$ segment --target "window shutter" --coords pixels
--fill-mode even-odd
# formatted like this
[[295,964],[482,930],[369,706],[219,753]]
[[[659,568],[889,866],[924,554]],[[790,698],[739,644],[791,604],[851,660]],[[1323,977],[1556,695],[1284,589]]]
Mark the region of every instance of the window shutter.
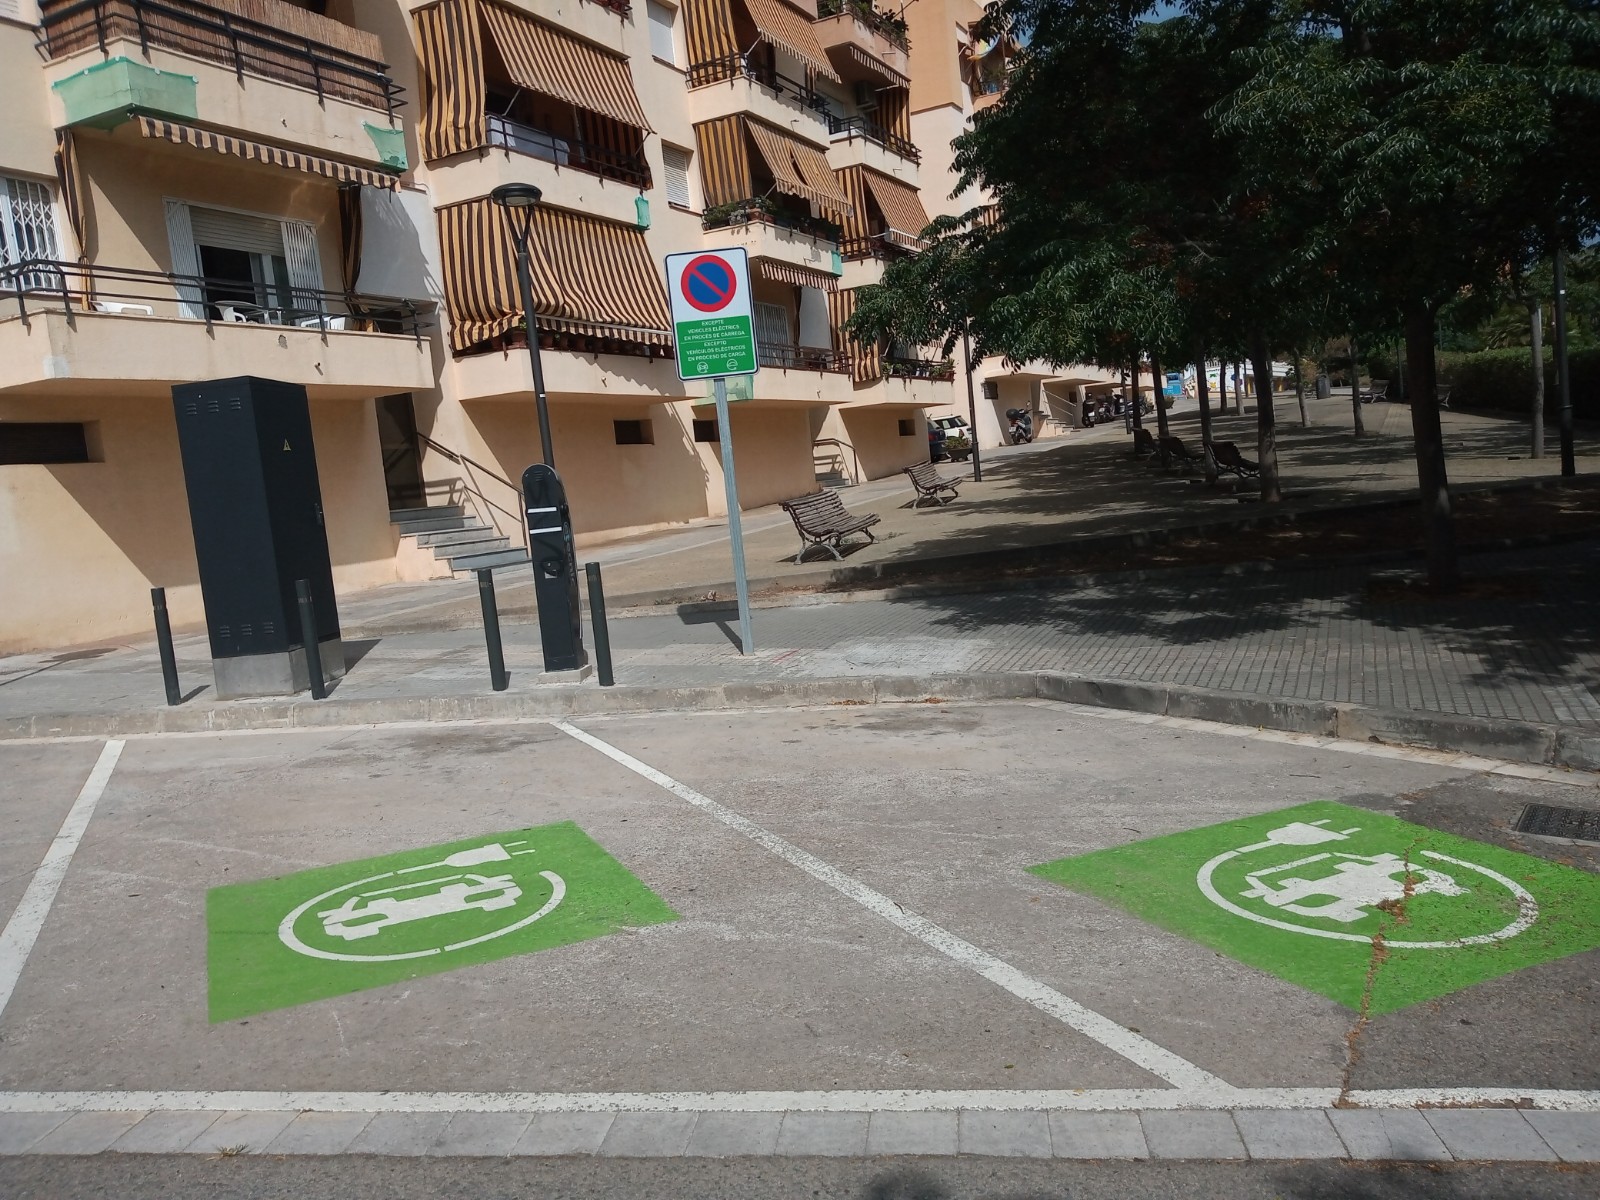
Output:
[[317,295],[324,287],[314,227],[306,222],[284,221],[281,229],[291,288],[296,294],[295,307],[317,312],[320,306]]
[[675,10],[653,0],[647,0],[647,8],[650,30],[651,48],[653,56],[676,65],[676,55],[674,33]]
[[[47,186],[33,181],[15,178],[2,178],[0,185],[0,265],[29,260],[55,260],[59,257],[52,192]],[[56,272],[46,272],[29,274],[27,286],[46,287],[57,285],[60,278]]]
[[[191,209],[182,201],[167,199],[165,203],[165,214],[171,252],[173,275],[192,279],[200,275],[199,253],[191,221]],[[179,282],[177,288],[180,316],[197,319],[204,317],[203,294],[200,286],[192,282]]]
[[193,206],[189,211],[195,245],[286,257],[284,224],[271,218]]
[[22,20],[21,5],[21,0],[0,0],[0,17],[6,17],[17,20]]
[[669,145],[663,145],[663,157],[666,195],[669,203],[687,208],[692,207],[689,178],[691,156],[689,152]]
[[758,345],[762,347],[778,347],[794,345],[787,310],[781,305],[757,302],[755,306]]

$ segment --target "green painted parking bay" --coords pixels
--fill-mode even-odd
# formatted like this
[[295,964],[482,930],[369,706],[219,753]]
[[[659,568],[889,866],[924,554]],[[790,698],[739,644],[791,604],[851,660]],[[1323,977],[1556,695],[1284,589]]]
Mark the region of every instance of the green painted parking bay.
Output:
[[1101,898],[1246,963],[1371,1015],[1391,1012],[1529,967],[1600,947],[1600,877],[1553,862],[1342,804],[1316,802],[1046,863],[1031,869],[1041,877]]
[[676,919],[675,913],[573,822],[561,822],[212,889],[206,903],[210,1020],[222,1021],[595,938],[625,927],[639,927]]

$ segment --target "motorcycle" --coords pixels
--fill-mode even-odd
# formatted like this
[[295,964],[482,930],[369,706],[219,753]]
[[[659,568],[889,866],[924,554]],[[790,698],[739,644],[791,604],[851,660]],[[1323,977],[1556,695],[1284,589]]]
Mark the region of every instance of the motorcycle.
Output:
[[1009,430],[1009,435],[1013,444],[1023,444],[1030,443],[1033,439],[1033,429],[1032,416],[1027,410],[1014,408],[1006,410],[1006,416],[1011,422]]

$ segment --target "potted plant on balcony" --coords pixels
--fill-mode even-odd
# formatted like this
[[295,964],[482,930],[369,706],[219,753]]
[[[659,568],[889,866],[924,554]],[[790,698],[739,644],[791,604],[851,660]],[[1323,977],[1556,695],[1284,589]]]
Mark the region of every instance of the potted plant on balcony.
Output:
[[946,435],[944,443],[944,448],[952,462],[965,462],[970,458],[972,447],[971,442],[965,435],[959,434]]

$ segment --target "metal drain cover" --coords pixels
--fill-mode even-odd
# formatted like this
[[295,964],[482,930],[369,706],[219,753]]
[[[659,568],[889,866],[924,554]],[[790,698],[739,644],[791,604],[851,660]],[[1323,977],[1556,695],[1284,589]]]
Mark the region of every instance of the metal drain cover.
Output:
[[1600,842],[1600,811],[1540,804],[1527,804],[1523,809],[1514,827],[1517,832],[1551,837]]

